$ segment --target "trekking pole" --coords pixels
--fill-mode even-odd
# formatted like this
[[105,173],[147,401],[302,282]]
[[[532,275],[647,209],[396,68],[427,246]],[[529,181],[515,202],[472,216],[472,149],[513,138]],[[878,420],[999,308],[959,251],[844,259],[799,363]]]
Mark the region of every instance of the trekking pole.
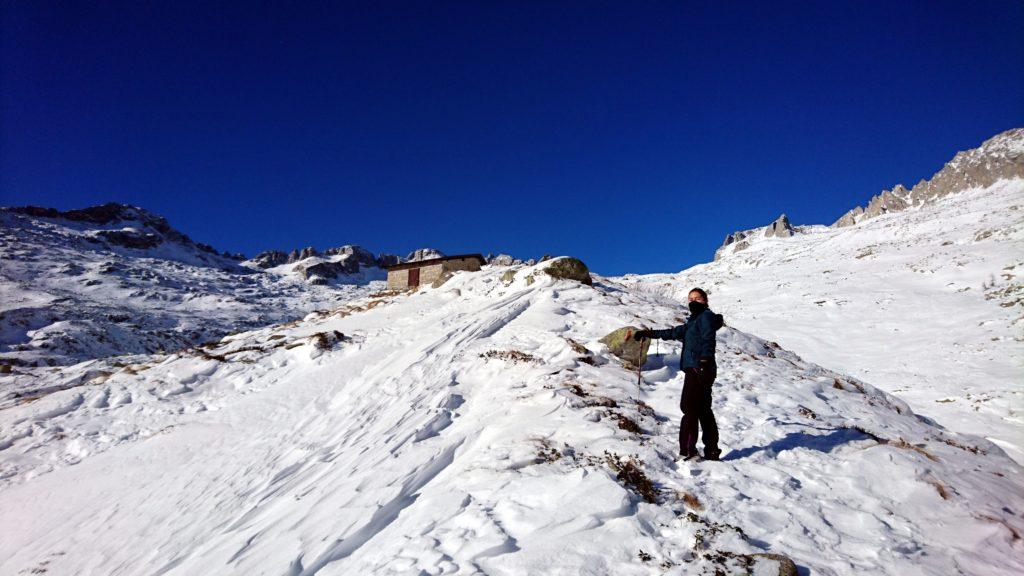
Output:
[[649,340],[646,338],[640,340],[640,344],[638,348],[637,367],[638,374],[637,385],[636,407],[638,415],[638,419],[642,417],[640,406],[640,400],[642,376],[643,354],[643,346],[644,340]]

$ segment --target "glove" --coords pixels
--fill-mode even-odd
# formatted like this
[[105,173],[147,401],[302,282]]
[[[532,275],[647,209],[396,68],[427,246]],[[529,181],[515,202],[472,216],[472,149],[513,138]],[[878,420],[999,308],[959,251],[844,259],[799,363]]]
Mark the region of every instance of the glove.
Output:
[[648,330],[639,330],[632,335],[632,339],[636,341],[640,341],[644,339],[650,339],[654,331]]

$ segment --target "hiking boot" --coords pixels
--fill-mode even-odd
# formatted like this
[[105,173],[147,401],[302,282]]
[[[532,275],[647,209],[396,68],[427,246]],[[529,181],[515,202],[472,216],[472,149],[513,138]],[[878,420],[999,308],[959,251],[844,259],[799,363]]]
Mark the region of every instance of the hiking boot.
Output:
[[686,462],[698,462],[702,459],[699,453],[695,452],[687,455],[680,455],[678,460]]
[[715,461],[719,461],[721,454],[721,450],[705,450],[703,458],[704,460]]

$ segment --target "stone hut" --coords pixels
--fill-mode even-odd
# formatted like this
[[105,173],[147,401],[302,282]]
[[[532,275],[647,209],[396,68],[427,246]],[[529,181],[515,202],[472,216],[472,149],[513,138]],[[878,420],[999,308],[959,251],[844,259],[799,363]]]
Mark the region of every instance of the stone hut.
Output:
[[387,288],[398,290],[417,287],[422,284],[430,284],[447,272],[462,271],[478,271],[486,262],[481,254],[464,254],[402,263],[387,267]]

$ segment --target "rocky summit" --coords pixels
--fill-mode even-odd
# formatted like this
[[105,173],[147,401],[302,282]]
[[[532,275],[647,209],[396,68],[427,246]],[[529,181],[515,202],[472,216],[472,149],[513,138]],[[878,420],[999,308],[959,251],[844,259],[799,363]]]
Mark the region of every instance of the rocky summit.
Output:
[[909,190],[900,184],[871,198],[866,207],[856,206],[839,218],[832,226],[838,227],[851,226],[865,220],[887,213],[900,211],[912,206],[919,206],[967,189],[988,187],[1000,180],[1018,178],[1024,178],[1024,128],[1016,128],[1004,132],[984,142],[977,148],[958,153],[929,179],[920,181]]

